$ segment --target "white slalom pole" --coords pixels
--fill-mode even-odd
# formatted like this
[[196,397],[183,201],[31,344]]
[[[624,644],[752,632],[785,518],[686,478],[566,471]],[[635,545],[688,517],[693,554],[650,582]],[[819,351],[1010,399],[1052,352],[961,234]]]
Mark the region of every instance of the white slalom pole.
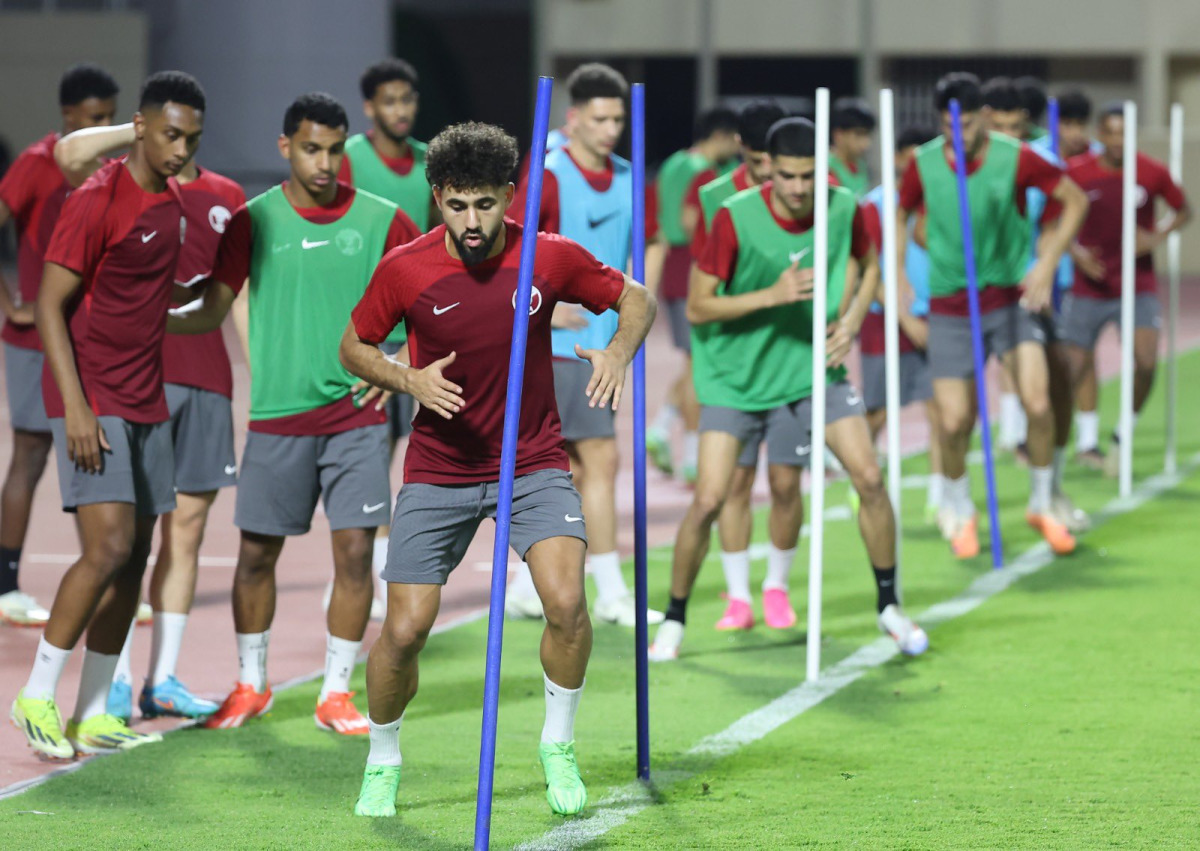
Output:
[[1120,331],[1121,343],[1121,367],[1119,441],[1119,493],[1124,499],[1132,494],[1133,408],[1135,297],[1135,247],[1137,184],[1136,180],[1137,108],[1133,101],[1124,101],[1124,127],[1121,278],[1122,282]]
[[898,264],[896,215],[897,201],[895,173],[895,135],[893,91],[885,88],[880,92],[880,136],[883,197],[881,206],[882,244],[881,260],[884,286],[886,407],[886,436],[889,495],[895,515],[896,537],[895,549],[896,589],[899,595],[902,531],[902,483],[900,429],[901,402],[900,398]]
[[819,87],[816,92],[815,190],[813,265],[814,274],[813,305],[813,367],[811,448],[810,455],[810,525],[808,620],[806,643],[806,680],[812,682],[818,680],[820,668],[823,570],[823,527],[825,484],[826,339],[828,265],[827,250],[828,243],[829,143],[829,89]]
[[[1167,238],[1169,293],[1167,323],[1166,400],[1166,425],[1164,470],[1169,476],[1177,473],[1177,397],[1178,391],[1177,354],[1177,331],[1180,302],[1180,265],[1181,237],[1179,231],[1173,231]],[[1178,185],[1182,186],[1183,148],[1183,104],[1176,103],[1170,109],[1170,135],[1169,168],[1172,180]]]

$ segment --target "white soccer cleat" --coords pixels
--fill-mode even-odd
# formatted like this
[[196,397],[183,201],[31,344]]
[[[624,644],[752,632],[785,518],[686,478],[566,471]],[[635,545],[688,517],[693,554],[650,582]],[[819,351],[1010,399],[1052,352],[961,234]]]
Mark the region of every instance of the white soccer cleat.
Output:
[[1087,531],[1091,526],[1091,520],[1087,513],[1075,505],[1068,495],[1059,492],[1052,497],[1050,515],[1055,519],[1064,524],[1072,535]]
[[[636,623],[636,602],[633,594],[627,594],[610,600],[598,600],[592,609],[594,617],[602,621],[633,629]],[[647,613],[647,625],[656,625],[664,622],[664,613],[648,608]]]
[[135,620],[136,624],[140,626],[151,624],[153,620],[153,616],[154,612],[150,604],[143,601],[139,603],[138,607],[136,611]]
[[878,616],[878,624],[881,631],[891,636],[896,642],[901,652],[910,656],[918,656],[926,651],[929,643],[926,633],[895,604],[889,604]]
[[0,621],[16,626],[26,626],[30,627],[45,626],[51,613],[43,607],[31,596],[18,590],[14,590],[0,596]]
[[513,589],[509,589],[505,596],[505,616],[510,619],[517,620],[539,620],[544,618],[544,611],[542,602],[536,594],[530,595],[525,595],[514,593]]
[[677,660],[684,633],[684,625],[677,620],[664,620],[657,631],[653,642],[648,649],[648,661],[661,662]]

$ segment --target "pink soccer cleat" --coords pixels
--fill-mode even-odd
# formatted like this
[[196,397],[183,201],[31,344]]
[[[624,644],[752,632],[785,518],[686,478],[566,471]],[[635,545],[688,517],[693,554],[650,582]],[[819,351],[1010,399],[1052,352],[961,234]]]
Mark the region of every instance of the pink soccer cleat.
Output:
[[796,614],[790,603],[787,591],[773,588],[763,591],[763,612],[764,620],[767,626],[774,629],[788,629],[795,625],[797,618]]
[[734,598],[729,598],[728,605],[721,619],[715,624],[715,628],[720,631],[750,630],[755,626],[755,620],[752,608],[748,602]]

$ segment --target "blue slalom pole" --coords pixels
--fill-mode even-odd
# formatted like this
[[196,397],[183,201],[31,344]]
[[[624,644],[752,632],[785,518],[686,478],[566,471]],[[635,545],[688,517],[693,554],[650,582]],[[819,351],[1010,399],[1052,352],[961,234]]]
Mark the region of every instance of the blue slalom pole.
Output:
[[972,338],[972,345],[979,415],[982,426],[982,444],[984,456],[990,538],[993,567],[998,570],[1003,567],[1003,551],[999,519],[985,373],[986,362],[977,287],[978,282],[970,212],[965,147],[962,134],[961,107],[957,99],[951,99],[950,106],[964,256],[966,282]]
[[[635,582],[635,644],[637,743],[637,778],[649,780],[650,769],[649,704],[648,700],[647,547],[647,493],[645,423],[646,415],[645,348],[644,342],[636,352],[633,364]],[[633,278],[640,283],[645,283],[645,213],[645,84],[637,83],[631,89],[632,180],[632,268]]]
[[1050,97],[1048,100],[1047,113],[1048,132],[1052,151],[1061,164],[1063,158],[1060,149],[1059,104],[1056,97]]
[[492,804],[508,555],[519,419],[522,397],[531,295],[552,87],[552,78],[540,77],[538,83],[517,291],[515,297],[513,326],[504,421],[489,613],[483,715],[478,776],[474,847],[478,851],[489,849]]

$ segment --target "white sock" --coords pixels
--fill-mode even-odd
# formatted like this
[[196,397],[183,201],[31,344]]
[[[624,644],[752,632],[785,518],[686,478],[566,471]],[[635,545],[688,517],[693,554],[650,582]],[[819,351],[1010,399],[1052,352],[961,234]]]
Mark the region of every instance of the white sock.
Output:
[[1065,468],[1066,452],[1065,448],[1057,447],[1054,450],[1052,466],[1053,471],[1052,486],[1053,495],[1062,493],[1062,482]]
[[762,591],[773,590],[782,590],[786,592],[789,586],[789,579],[796,552],[796,547],[784,550],[778,549],[772,544],[768,544],[767,569],[767,574],[762,586]]
[[258,692],[263,692],[266,686],[267,654],[270,630],[260,633],[244,634],[236,633],[239,662],[239,681],[249,684]]
[[112,684],[118,660],[119,654],[104,654],[89,650],[85,650],[80,686],[73,719],[76,723],[106,713],[107,698]]
[[688,431],[684,433],[683,444],[683,462],[686,467],[696,467],[698,463],[698,432],[694,431]]
[[331,692],[348,692],[350,680],[362,642],[342,639],[327,633],[327,644],[324,680],[318,701],[322,703]]
[[149,682],[152,687],[160,684],[175,675],[184,631],[188,621],[189,615],[185,613],[163,612],[155,612],[153,617],[151,654],[149,672]]
[[1099,436],[1100,418],[1097,411],[1086,412],[1080,410],[1076,415],[1076,426],[1077,430],[1076,443],[1076,452],[1082,452],[1097,450],[1099,443]]
[[119,655],[114,675],[114,681],[122,682],[132,688],[133,678],[131,667],[131,647],[136,626],[136,617],[130,625],[125,642]]
[[39,641],[32,670],[23,691],[25,697],[37,699],[54,699],[58,683],[66,663],[72,653],[72,649],[62,649],[50,644],[43,635]]
[[1031,488],[1029,504],[1029,510],[1035,513],[1042,513],[1048,511],[1051,504],[1053,489],[1054,471],[1053,467],[1036,467],[1030,466],[1030,476]]
[[957,515],[964,517],[969,517],[975,515],[975,507],[970,494],[970,483],[968,475],[964,474],[960,479],[945,478],[945,499],[946,505],[954,510]]
[[1016,446],[1025,440],[1026,423],[1023,409],[1018,395],[1014,393],[1002,393],[999,400],[1000,418],[1000,429],[1003,442]]
[[926,505],[940,508],[944,501],[944,493],[945,477],[939,473],[931,473],[928,478],[927,489],[927,496]]
[[650,429],[661,432],[669,433],[674,422],[678,416],[678,410],[672,405],[668,403],[664,403],[659,409]]
[[537,591],[533,581],[528,563],[522,562],[514,570],[506,593],[513,597],[523,599],[530,599],[538,597]]
[[399,734],[403,716],[388,724],[377,724],[368,717],[370,748],[367,761],[368,765],[387,766],[400,766],[402,762],[399,741]]
[[[1114,429],[1114,435],[1117,440],[1124,440],[1125,436],[1121,431],[1120,421],[1118,418],[1118,422]],[[1138,412],[1133,412],[1131,420],[1131,429],[1135,431],[1138,418]]]
[[727,586],[727,594],[730,599],[740,600],[748,604],[752,602],[749,579],[750,569],[750,556],[747,550],[732,552],[722,551],[720,555],[723,571]]
[[541,737],[542,742],[566,743],[574,741],[574,723],[584,685],[574,689],[568,689],[555,684],[544,674],[546,709],[545,721]]
[[596,555],[589,557],[590,571],[597,588],[597,603],[605,602],[624,597],[630,594],[621,570],[619,554],[614,551],[607,553]]

